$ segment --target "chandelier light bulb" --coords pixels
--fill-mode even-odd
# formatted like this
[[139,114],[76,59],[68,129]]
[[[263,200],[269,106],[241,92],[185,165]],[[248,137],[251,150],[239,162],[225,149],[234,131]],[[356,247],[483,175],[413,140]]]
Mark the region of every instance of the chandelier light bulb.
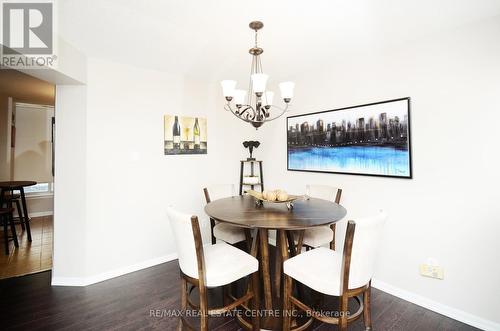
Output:
[[267,82],[269,76],[265,74],[261,73],[251,74],[252,85],[253,91],[256,93],[262,93],[265,91]]
[[266,91],[264,95],[263,101],[263,105],[266,106],[271,106],[273,104],[274,92],[270,91]]
[[245,104],[245,100],[247,92],[247,91],[239,89],[235,90],[234,91],[234,101],[236,105],[241,105]]
[[234,95],[235,89],[237,82],[233,80],[224,80],[220,82],[223,90],[223,94],[226,99],[231,99]]
[[294,82],[283,82],[279,84],[279,86],[281,91],[281,95],[285,102],[289,102],[292,97],[293,97],[293,93],[295,84]]

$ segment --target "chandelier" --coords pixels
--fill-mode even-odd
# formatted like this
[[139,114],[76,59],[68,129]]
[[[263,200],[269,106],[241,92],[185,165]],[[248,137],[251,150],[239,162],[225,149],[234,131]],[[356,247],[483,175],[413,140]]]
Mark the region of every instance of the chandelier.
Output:
[[269,76],[263,72],[260,55],[263,53],[263,49],[258,46],[258,31],[263,28],[263,23],[259,21],[254,21],[249,24],[250,28],[255,31],[255,45],[248,51],[252,56],[251,72],[248,90],[236,89],[237,82],[233,80],[222,80],[221,85],[223,90],[223,94],[227,102],[224,107],[225,111],[230,111],[238,118],[253,125],[256,129],[266,122],[276,119],[283,115],[287,110],[292,97],[295,83],[291,82],[283,82],[279,84],[281,92],[281,96],[284,102],[284,107],[273,105],[274,92],[270,91],[266,91],[266,86]]

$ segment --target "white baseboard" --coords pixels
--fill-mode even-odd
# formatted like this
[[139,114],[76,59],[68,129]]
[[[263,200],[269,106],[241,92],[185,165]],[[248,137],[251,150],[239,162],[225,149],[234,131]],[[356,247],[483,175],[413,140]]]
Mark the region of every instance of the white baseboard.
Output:
[[26,194],[26,200],[43,199],[53,199],[54,195],[53,193],[48,193],[44,192],[46,193],[32,193]]
[[86,286],[86,278],[72,277],[54,277],[53,275],[51,282],[51,286]]
[[106,272],[96,275],[82,278],[78,277],[52,277],[51,286],[86,286],[97,283],[120,276],[143,269],[167,262],[177,259],[177,253],[173,253],[168,255],[152,259],[128,266]]
[[[39,217],[49,216],[53,215],[53,211],[45,211],[41,212],[30,212],[29,215],[30,218]],[[15,217],[17,217],[17,214],[14,214]]]
[[500,330],[500,324],[477,316],[455,308],[443,304],[416,294],[391,285],[380,280],[372,279],[372,286],[380,290],[420,306],[456,320],[483,330],[488,331],[496,331]]

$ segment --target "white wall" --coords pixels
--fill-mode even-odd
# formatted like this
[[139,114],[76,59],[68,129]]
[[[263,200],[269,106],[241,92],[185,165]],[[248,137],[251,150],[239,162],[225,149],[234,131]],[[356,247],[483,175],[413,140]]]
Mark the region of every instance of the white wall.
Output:
[[[366,214],[380,208],[386,209],[390,217],[385,229],[385,234],[375,278],[391,286],[410,292],[448,307],[472,314],[482,319],[500,323],[499,307],[500,279],[498,232],[500,234],[500,213],[498,185],[500,181],[497,125],[500,121],[500,61],[500,45],[498,41],[500,22],[498,20],[466,27],[399,47],[383,53],[362,54],[340,61],[325,62],[322,72],[313,72],[298,81],[291,115],[306,113],[408,96],[412,97],[412,139],[414,180],[409,180],[346,175],[286,172],[286,130],[285,118],[262,128],[260,132],[265,152],[264,162],[268,186],[283,187],[294,193],[304,192],[305,183],[321,183],[343,187],[343,203],[351,215]],[[445,269],[445,278],[441,281],[419,276],[417,267],[429,257],[435,257]]]
[[52,275],[53,283],[80,284],[82,278],[86,277],[86,247],[92,243],[87,243],[87,220],[86,189],[87,185],[86,158],[86,86],[56,86],[56,106],[55,163],[54,204],[54,246]]
[[[84,84],[86,81],[86,69],[85,65],[86,58],[85,54],[67,42],[62,38],[58,36],[56,42],[56,47],[54,51],[57,58],[54,67],[47,67],[42,70],[38,69],[22,69],[20,71],[34,77],[59,85],[75,85]],[[56,2],[56,6],[60,4],[60,2]],[[58,22],[56,18],[55,22]]]
[[[85,255],[85,283],[104,279],[143,266],[160,262],[175,256],[174,243],[165,213],[166,206],[170,204],[186,212],[198,215],[207,223],[203,210],[204,205],[202,189],[205,185],[222,182],[237,182],[239,167],[239,156],[233,157],[242,149],[241,140],[233,138],[248,130],[250,135],[255,131],[251,128],[241,129],[240,123],[234,121],[231,114],[215,108],[215,87],[205,82],[197,82],[186,77],[142,69],[91,58],[88,62],[88,82],[86,90],[86,108],[72,109],[66,105],[57,105],[59,130],[66,125],[64,136],[70,135],[70,140],[76,140],[76,149],[81,152],[78,164],[56,164],[56,171],[81,172],[81,178],[70,180],[79,182],[72,184],[56,174],[56,229],[63,231],[59,226],[69,217],[78,217],[79,227],[84,227],[85,241],[78,240],[84,244]],[[208,117],[208,155],[167,156],[163,155],[163,116],[167,113]],[[81,187],[85,194],[71,216],[66,213],[70,208],[64,206],[58,193],[57,188],[61,184]],[[54,277],[60,279],[73,276],[56,271]],[[58,149],[69,148],[71,143],[65,142]],[[62,266],[66,261],[57,262],[57,255],[53,264]],[[78,118],[69,123],[71,113]],[[58,215],[58,207],[66,211]],[[59,149],[57,155],[60,161],[62,153]],[[78,121],[82,127],[74,128]],[[71,127],[78,130],[71,133]]]

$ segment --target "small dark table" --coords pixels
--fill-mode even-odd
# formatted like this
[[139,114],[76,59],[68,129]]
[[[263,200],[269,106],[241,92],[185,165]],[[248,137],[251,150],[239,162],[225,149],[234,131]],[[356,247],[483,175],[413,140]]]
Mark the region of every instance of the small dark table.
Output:
[[26,227],[28,237],[28,241],[31,242],[32,240],[29,222],[30,220],[27,209],[26,199],[24,189],[24,187],[34,186],[38,183],[34,181],[5,181],[0,183],[0,205],[4,203],[4,197],[5,191],[9,191],[13,194],[13,191],[19,190],[21,195],[22,207],[23,211],[22,212],[23,216],[19,215],[19,217],[23,219]]
[[[336,203],[321,199],[311,198],[307,200],[301,199],[294,201],[294,206],[292,210],[288,210],[285,203],[268,203],[264,202],[264,206],[257,206],[253,197],[246,195],[215,200],[207,204],[205,208],[206,214],[215,220],[244,228],[248,231],[255,229],[253,245],[258,245],[260,260],[260,271],[263,279],[264,297],[264,308],[269,311],[276,307],[281,307],[280,284],[275,282],[275,289],[276,297],[273,301],[269,261],[268,230],[277,229],[276,245],[279,261],[276,262],[275,269],[281,273],[281,263],[289,258],[289,249],[292,256],[296,253],[294,235],[292,230],[297,230],[299,237],[303,237],[304,230],[308,228],[332,224],[342,219],[346,214],[346,208]],[[276,330],[281,322],[281,317],[277,322],[275,318],[265,318],[262,322],[262,328]],[[258,241],[254,239],[258,237]]]

